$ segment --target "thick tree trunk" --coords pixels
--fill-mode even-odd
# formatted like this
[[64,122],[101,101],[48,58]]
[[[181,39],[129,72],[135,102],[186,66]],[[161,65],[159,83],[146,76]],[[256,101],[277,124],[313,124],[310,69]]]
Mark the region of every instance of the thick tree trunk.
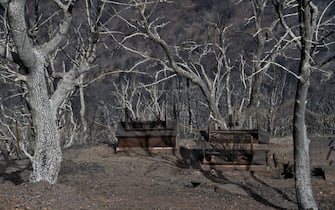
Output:
[[[17,51],[22,63],[21,67],[27,69],[26,82],[28,89],[28,98],[30,105],[32,114],[33,124],[35,130],[36,138],[34,152],[34,156],[31,158],[33,169],[30,179],[31,182],[46,181],[52,184],[56,182],[62,158],[58,130],[56,123],[56,113],[53,108],[47,90],[47,85],[44,72],[46,63],[45,58],[47,55],[48,50],[53,50],[55,49],[50,47],[54,45],[57,46],[65,35],[61,34],[55,38],[51,44],[47,44],[46,47],[35,46],[29,36],[28,37],[25,15],[25,10],[26,0],[11,0],[8,5],[8,12],[9,24],[12,30],[12,37]],[[65,22],[64,27],[67,28],[69,22]]]
[[33,123],[36,135],[36,142],[34,154],[32,161],[33,170],[29,180],[32,182],[47,181],[52,184],[56,182],[62,159],[62,154],[60,144],[60,139],[56,122],[56,113],[52,111],[51,103],[49,99],[44,72],[44,58],[36,52],[35,66],[28,78],[27,83],[29,91],[29,102],[31,107]]
[[218,106],[215,101],[215,99],[211,98],[209,98],[207,97],[208,102],[210,110],[212,111],[213,117],[215,121],[218,125],[220,128],[221,129],[226,129],[227,127],[227,126],[224,119],[221,114]]

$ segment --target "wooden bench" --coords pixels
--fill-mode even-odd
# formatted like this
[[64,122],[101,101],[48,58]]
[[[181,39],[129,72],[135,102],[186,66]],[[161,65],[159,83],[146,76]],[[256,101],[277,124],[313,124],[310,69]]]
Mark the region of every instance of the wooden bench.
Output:
[[176,146],[177,133],[176,131],[175,122],[171,122],[161,121],[158,122],[154,121],[133,121],[128,123],[124,122],[119,122],[116,132],[116,136],[118,140],[117,149],[119,151],[126,150],[130,148],[133,149],[139,148],[146,149],[174,149]]
[[320,139],[311,141],[310,150],[311,166],[312,174],[317,176],[323,176],[324,179],[328,180],[335,181],[335,175],[334,177],[335,171],[335,141],[332,137],[328,139]]
[[269,154],[270,148],[268,144],[264,144],[260,143],[259,138],[259,134],[258,130],[212,130],[214,131],[209,131],[207,135],[204,135],[203,142],[203,164],[232,165],[269,165]]

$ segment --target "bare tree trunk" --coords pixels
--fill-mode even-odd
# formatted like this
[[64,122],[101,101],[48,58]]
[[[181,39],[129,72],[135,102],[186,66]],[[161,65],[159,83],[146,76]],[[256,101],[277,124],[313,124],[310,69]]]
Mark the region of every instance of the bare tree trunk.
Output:
[[[257,116],[257,109],[261,102],[261,97],[262,95],[261,90],[261,86],[263,82],[265,74],[271,65],[271,62],[277,57],[278,53],[275,52],[276,44],[272,45],[272,49],[267,49],[267,43],[270,39],[266,36],[268,32],[273,30],[273,23],[269,26],[265,26],[263,19],[265,15],[265,11],[268,5],[268,0],[250,0],[253,12],[256,32],[253,36],[256,37],[257,48],[253,60],[254,60],[250,91],[249,94],[249,102],[244,111],[243,112],[243,116],[241,116],[241,126],[243,126],[245,120],[249,120],[249,128],[254,128],[254,120],[258,121]],[[267,52],[271,52],[270,54]]]
[[307,136],[305,121],[305,101],[306,101],[309,84],[309,80],[305,82],[299,82],[297,89],[296,96],[295,106],[294,111],[294,122],[293,133],[294,145],[295,175],[295,179],[296,191],[299,207],[299,209],[311,209],[309,208],[317,209],[316,204],[313,195],[312,186],[310,178],[310,164],[309,147],[310,141]]
[[82,128],[81,140],[83,143],[87,143],[87,133],[88,129],[87,122],[85,118],[86,108],[84,92],[84,86],[83,88],[84,82],[84,75],[81,75],[80,78],[79,86],[80,100],[80,116]]
[[263,79],[263,75],[269,66],[268,64],[266,69],[262,70],[264,68],[264,64],[261,62],[263,58],[264,54],[265,45],[266,39],[264,30],[262,25],[262,18],[266,4],[267,4],[267,0],[263,0],[259,2],[260,1],[251,0],[252,8],[253,6],[253,11],[255,18],[255,28],[257,31],[257,49],[256,54],[254,60],[255,60],[254,69],[254,73],[256,73],[253,79],[253,83],[251,89],[250,101],[248,106],[255,108],[259,102],[260,101],[259,96],[260,98],[260,89]]
[[49,97],[45,72],[45,67],[47,63],[45,59],[51,53],[62,43],[68,30],[72,15],[69,12],[70,4],[66,6],[62,4],[59,0],[54,0],[63,10],[66,15],[59,27],[59,32],[50,40],[42,45],[38,46],[34,45],[33,40],[28,36],[28,32],[25,7],[26,5],[26,0],[13,0],[8,2],[1,2],[4,7],[8,7],[8,22],[12,31],[12,38],[18,55],[21,61],[20,67],[26,70],[26,75],[19,75],[20,79],[26,82],[28,90],[28,99],[32,113],[33,125],[36,136],[35,148],[33,156],[28,156],[32,162],[33,170],[30,177],[31,182],[47,181],[52,184],[56,182],[62,159],[62,154],[60,144],[60,137],[56,121],[57,108]]
[[190,95],[191,93],[190,82],[188,78],[187,81],[187,93],[186,91],[187,97],[187,101],[188,117],[188,123],[189,133],[191,134],[193,131],[193,119],[191,107],[191,99]]
[[62,158],[62,154],[60,144],[60,139],[56,122],[56,113],[49,110],[52,110],[48,94],[44,73],[44,63],[43,58],[36,57],[37,68],[32,70],[32,72],[27,81],[27,83],[29,90],[29,98],[32,114],[33,123],[36,135],[35,155],[33,157],[32,161],[33,171],[30,177],[30,182],[38,182],[44,180],[50,183],[56,183],[58,173],[60,169]]
[[311,1],[307,0],[299,0],[299,16],[301,39],[301,59],[299,69],[299,78],[297,87],[294,111],[293,128],[294,151],[295,169],[295,177],[296,193],[299,209],[317,209],[317,207],[313,194],[312,186],[310,178],[310,163],[309,148],[310,140],[308,139],[305,121],[305,116],[306,102],[309,85],[310,73],[310,66],[312,50],[311,49],[317,14],[317,9]]

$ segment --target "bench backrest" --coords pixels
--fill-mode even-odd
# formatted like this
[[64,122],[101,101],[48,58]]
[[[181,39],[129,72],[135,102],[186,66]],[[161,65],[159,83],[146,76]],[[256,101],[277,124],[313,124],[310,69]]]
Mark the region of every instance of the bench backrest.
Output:
[[212,143],[258,143],[258,131],[256,130],[214,130],[209,132],[209,136],[208,141]]

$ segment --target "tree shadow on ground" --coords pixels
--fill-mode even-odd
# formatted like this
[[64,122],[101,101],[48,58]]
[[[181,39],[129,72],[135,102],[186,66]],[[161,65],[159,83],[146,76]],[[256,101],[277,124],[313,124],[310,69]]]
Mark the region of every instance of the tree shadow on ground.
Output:
[[281,190],[277,188],[271,186],[266,183],[256,176],[255,177],[255,173],[253,172],[250,173],[253,179],[263,185],[274,190],[275,191],[279,194],[286,200],[290,202],[296,203],[296,201],[295,200],[291,198]]
[[29,160],[9,160],[5,161],[1,161],[0,166],[0,182],[3,183],[7,181],[9,181],[16,185],[20,185],[21,184],[28,181],[28,177],[32,169],[32,168],[31,164]]
[[3,182],[8,181],[12,182],[13,184],[18,185],[22,184],[24,181],[21,176],[19,171],[16,172],[10,173],[6,173],[0,174],[0,178],[1,177],[3,178]]
[[[211,181],[215,183],[226,184],[233,184],[240,187],[241,188],[256,201],[262,203],[263,205],[277,209],[283,209],[281,210],[287,209],[273,203],[269,200],[263,196],[258,193],[257,192],[257,191],[250,186],[236,182],[232,181],[223,175],[222,171],[214,168],[212,168],[212,171],[216,171],[214,173],[210,171],[202,170],[201,171],[204,176]],[[264,185],[271,188],[275,190],[277,190],[268,185]],[[285,197],[283,196],[285,199],[289,196],[285,195]],[[288,201],[292,202],[292,200],[288,198]],[[280,194],[283,195],[282,191]],[[266,183],[261,183],[264,184]]]
[[[268,199],[261,195],[251,186],[247,186],[246,184],[242,184],[231,180],[223,174],[222,170],[215,168],[215,166],[210,166],[209,169],[204,169],[201,163],[202,158],[202,152],[198,149],[193,149],[181,148],[180,153],[182,158],[180,161],[187,164],[192,168],[197,169],[201,172],[203,176],[209,180],[214,183],[223,184],[234,184],[242,189],[255,200],[265,205],[266,206],[271,207],[277,209],[287,209],[275,204]],[[290,202],[295,203],[291,198],[279,189],[273,187],[267,184],[263,181],[256,177],[254,173],[250,173],[253,179],[264,186],[273,190],[282,196],[286,200]]]

